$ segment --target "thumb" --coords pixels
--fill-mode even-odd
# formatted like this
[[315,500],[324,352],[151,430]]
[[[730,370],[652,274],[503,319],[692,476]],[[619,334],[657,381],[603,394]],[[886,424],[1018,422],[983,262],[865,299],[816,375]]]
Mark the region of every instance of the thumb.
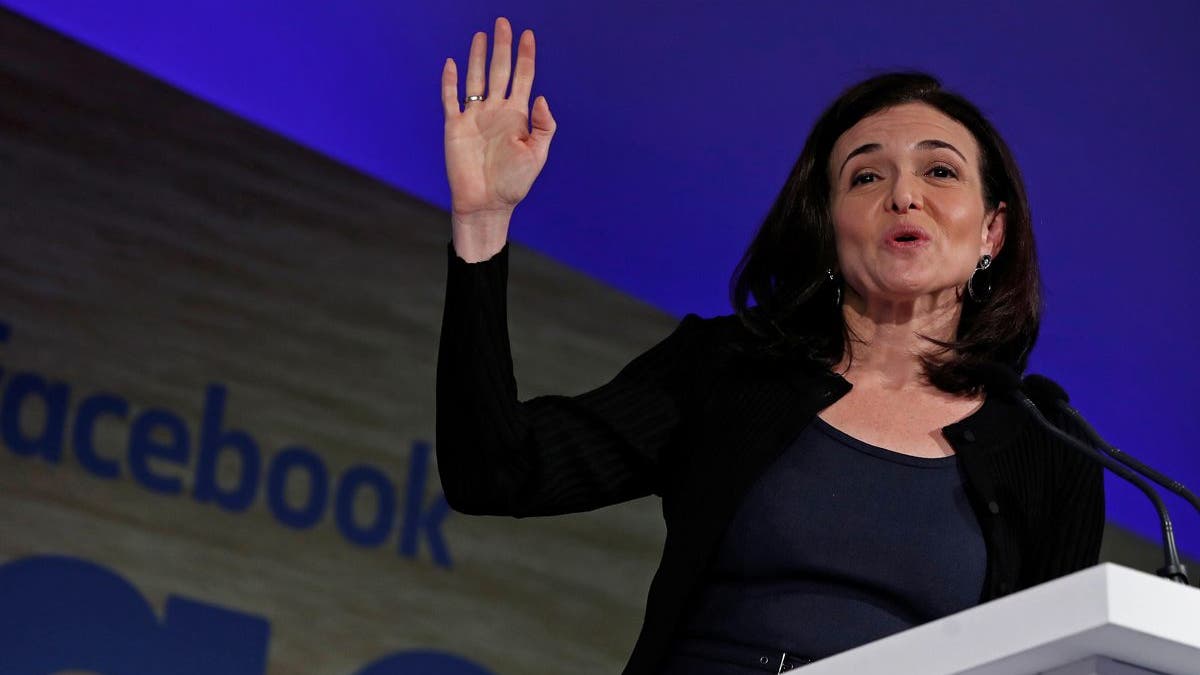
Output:
[[544,96],[539,96],[534,102],[530,116],[531,126],[531,136],[533,143],[539,154],[545,155],[548,151],[548,147],[557,127],[556,122],[551,114],[547,100]]

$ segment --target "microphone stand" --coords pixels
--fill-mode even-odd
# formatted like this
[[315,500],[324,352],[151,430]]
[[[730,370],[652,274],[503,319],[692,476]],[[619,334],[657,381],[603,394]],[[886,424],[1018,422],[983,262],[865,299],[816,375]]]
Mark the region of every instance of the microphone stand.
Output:
[[1081,442],[1048,421],[1037,406],[1021,389],[1021,381],[1013,371],[1006,367],[997,365],[991,374],[1003,385],[1003,389],[1016,402],[1028,410],[1040,427],[1068,445],[1131,483],[1140,490],[1152,501],[1159,516],[1165,565],[1155,572],[1158,576],[1190,586],[1185,567],[1179,557],[1175,541],[1173,525],[1168,512],[1159,495],[1149,484],[1119,461]]
[[[1099,434],[1076,409],[1069,405],[1067,393],[1056,383],[1047,377],[1035,374],[1026,377],[1024,382],[1027,387],[1045,394],[1052,400],[1057,408],[1074,420],[1093,445],[1103,450],[1106,454],[1181,497],[1200,513],[1200,499],[1182,484],[1108,443]],[[1172,525],[1165,508],[1155,494],[1153,499],[1160,513],[1160,519],[1164,524],[1164,546],[1174,552],[1175,548]],[[1176,558],[1167,558],[1167,567],[1158,571],[1158,576],[1169,576],[1163,571],[1171,572],[1172,564],[1177,565],[1186,583],[1186,570],[1175,553]]]

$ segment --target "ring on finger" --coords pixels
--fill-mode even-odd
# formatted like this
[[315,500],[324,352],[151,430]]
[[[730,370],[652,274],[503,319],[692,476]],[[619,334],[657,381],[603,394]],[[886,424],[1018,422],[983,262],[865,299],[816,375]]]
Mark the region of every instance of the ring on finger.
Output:
[[485,101],[485,96],[481,95],[468,95],[465,99],[466,102],[481,101]]

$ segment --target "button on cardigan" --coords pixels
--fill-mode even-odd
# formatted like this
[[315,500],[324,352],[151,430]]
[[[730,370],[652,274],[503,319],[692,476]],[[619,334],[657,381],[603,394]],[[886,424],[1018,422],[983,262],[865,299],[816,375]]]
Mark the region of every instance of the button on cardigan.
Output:
[[[624,675],[648,675],[659,670],[728,525],[748,488],[822,408],[844,396],[851,384],[824,369],[798,361],[752,357],[735,347],[754,341],[735,315],[705,319],[690,313],[666,338],[628,364],[608,384],[576,396],[542,396],[519,402],[508,338],[506,304],[508,245],[489,260],[467,264],[448,243],[448,276],[437,369],[437,456],[444,491],[450,506],[463,513],[526,517],[585,511],[653,494],[660,496],[667,533],[662,558],[649,591],[642,628]],[[1022,407],[989,392],[982,407],[966,419],[944,427],[943,434],[960,457],[966,492],[985,539],[987,564],[981,603],[1096,564],[1105,519],[1101,467],[1037,427]],[[1078,436],[1068,419],[1047,408],[1048,418]]]

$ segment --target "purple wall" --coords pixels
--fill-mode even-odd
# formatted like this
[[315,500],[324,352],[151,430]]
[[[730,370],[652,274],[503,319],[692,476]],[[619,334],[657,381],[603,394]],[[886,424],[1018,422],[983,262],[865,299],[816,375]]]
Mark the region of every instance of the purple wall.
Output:
[[[977,3],[850,3],[840,9],[815,3],[633,2],[580,5],[542,0],[514,0],[503,7],[517,31],[532,26],[539,37],[539,71],[533,95],[546,94],[560,126],[549,164],[516,218],[513,237],[672,313],[725,314],[727,277],[783,181],[815,116],[845,85],[881,70],[913,67],[931,71],[981,105],[1015,149],[1030,191],[1047,287],[1047,317],[1032,368],[1062,381],[1078,406],[1111,441],[1188,483],[1200,484],[1200,462],[1190,445],[1200,433],[1196,318],[1197,185],[1192,173],[1200,153],[1196,64],[1200,62],[1200,6],[1190,2],[1086,3],[1011,2],[1000,8]],[[80,0],[5,0],[5,4],[166,80],[441,206],[449,205],[441,155],[440,68],[448,55],[464,66],[471,32],[491,29],[496,5],[473,0],[452,3],[211,1],[190,4]],[[1109,480],[1110,518],[1156,538],[1152,511],[1138,492]],[[1174,498],[1182,549],[1200,556],[1200,525]]]

